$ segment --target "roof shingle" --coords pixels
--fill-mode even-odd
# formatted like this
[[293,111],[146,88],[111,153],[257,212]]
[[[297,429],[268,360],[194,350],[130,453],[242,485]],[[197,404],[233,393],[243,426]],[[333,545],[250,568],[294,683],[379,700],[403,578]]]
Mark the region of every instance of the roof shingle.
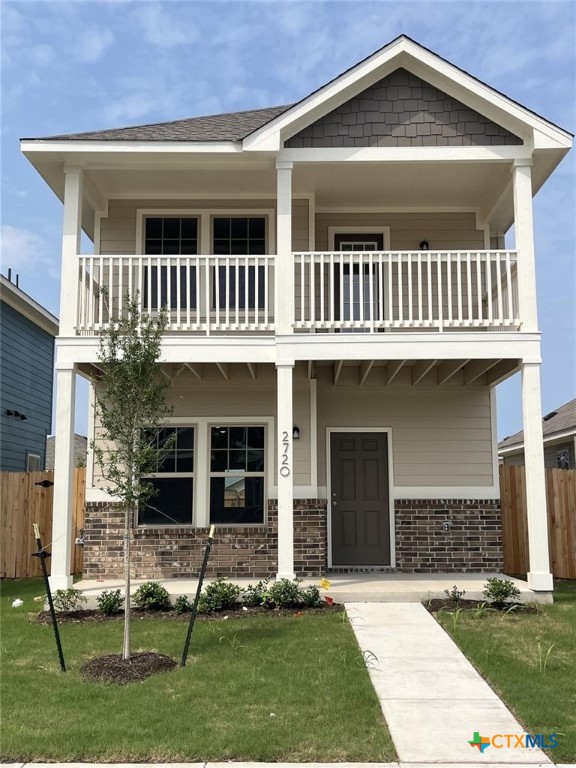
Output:
[[[555,414],[548,418],[544,417],[543,422],[543,433],[544,437],[548,436],[571,429],[576,429],[576,398],[551,412]],[[517,444],[522,444],[524,440],[523,430],[502,440],[498,446],[499,449],[513,446]]]
[[43,137],[39,140],[96,141],[178,141],[186,142],[239,141],[288,109],[293,105],[283,105],[274,107],[233,113],[196,117],[167,122],[120,128]]

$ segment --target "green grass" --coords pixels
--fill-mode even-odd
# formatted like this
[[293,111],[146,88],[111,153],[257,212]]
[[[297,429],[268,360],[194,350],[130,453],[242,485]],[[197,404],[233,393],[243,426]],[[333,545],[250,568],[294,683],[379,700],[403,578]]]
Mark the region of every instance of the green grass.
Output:
[[[297,761],[394,761],[394,749],[351,628],[342,613],[280,617],[273,615],[197,623],[188,667],[125,686],[85,682],[78,673],[83,662],[99,655],[121,652],[122,622],[62,625],[61,632],[69,673],[60,673],[51,626],[39,625],[30,614],[41,606],[31,598],[44,592],[39,579],[1,583],[3,732],[0,759],[4,761],[194,761],[212,760]],[[140,619],[133,622],[133,650],[155,650],[179,660],[185,636],[186,622]],[[25,600],[23,608],[10,608],[15,596]]]
[[551,759],[557,762],[576,762],[576,582],[559,582],[555,584],[554,605],[542,606],[537,614],[504,614],[489,612],[479,617],[472,611],[462,611],[457,618],[444,612],[437,615],[439,621],[482,675],[510,708],[529,733],[560,733],[558,748],[548,752]]

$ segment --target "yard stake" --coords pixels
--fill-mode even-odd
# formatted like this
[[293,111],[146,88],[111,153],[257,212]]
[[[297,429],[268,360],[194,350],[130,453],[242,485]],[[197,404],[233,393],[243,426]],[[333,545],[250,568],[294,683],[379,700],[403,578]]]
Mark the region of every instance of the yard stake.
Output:
[[34,535],[38,549],[39,550],[31,555],[39,558],[41,564],[52,621],[60,664],[61,672],[66,672],[66,668],[59,632],[49,581],[46,565],[46,559],[51,556],[42,547],[38,523],[33,524]]
[[181,667],[185,666],[189,650],[193,630],[196,618],[198,604],[202,588],[204,578],[213,541],[214,531],[215,526],[212,525],[209,532],[208,541],[204,555],[203,562],[201,567],[197,589],[187,633],[185,644],[181,661]]

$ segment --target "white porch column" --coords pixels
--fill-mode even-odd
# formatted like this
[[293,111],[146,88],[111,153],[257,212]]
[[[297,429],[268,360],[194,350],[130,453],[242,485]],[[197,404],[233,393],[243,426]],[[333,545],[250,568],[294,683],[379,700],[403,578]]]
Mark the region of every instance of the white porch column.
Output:
[[277,220],[276,233],[277,241],[275,275],[275,317],[276,333],[281,335],[292,333],[294,318],[294,274],[292,252],[292,173],[293,163],[286,161],[277,161]]
[[78,168],[65,168],[64,208],[61,270],[61,291],[59,329],[59,336],[69,336],[74,335],[78,308],[79,273],[77,256],[80,252],[81,246],[81,234],[82,200],[83,185],[82,170]]
[[278,567],[277,578],[294,578],[293,495],[293,440],[292,436],[293,424],[293,372],[294,362],[280,362],[276,364],[277,376],[277,474],[278,496]]
[[56,364],[56,418],[55,441],[54,481],[51,559],[51,570],[50,583],[52,590],[65,589],[72,586],[71,565],[71,549],[73,494],[74,427],[76,376],[76,369],[73,364]]
[[533,222],[531,169],[532,161],[528,159],[514,160],[513,172],[514,217],[515,227],[516,247],[519,253],[518,258],[518,297],[520,317],[523,331],[534,332],[538,331],[536,289],[535,256]]
[[528,585],[535,591],[553,591],[553,582],[549,560],[546,485],[544,462],[540,383],[540,363],[522,363],[522,394],[527,512],[529,555]]

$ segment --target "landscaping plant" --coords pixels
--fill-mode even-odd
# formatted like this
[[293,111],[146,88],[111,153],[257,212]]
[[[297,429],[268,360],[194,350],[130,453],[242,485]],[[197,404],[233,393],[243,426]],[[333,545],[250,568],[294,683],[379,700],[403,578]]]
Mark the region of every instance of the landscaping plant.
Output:
[[93,440],[91,446],[106,483],[105,490],[122,505],[124,513],[124,576],[125,586],[123,659],[130,659],[130,551],[133,520],[137,507],[146,503],[156,492],[150,481],[143,478],[157,471],[158,463],[173,445],[168,439],[160,450],[157,438],[166,418],[172,411],[166,404],[166,394],[171,382],[160,375],[159,364],[161,341],[168,321],[166,307],[154,314],[141,314],[137,294],[134,298],[126,297],[124,314],[101,332],[99,353],[98,378],[94,386],[97,418],[100,425],[100,439],[108,446],[104,449]]
[[53,594],[53,603],[56,610],[64,612],[71,611],[80,610],[82,605],[87,602],[85,597],[81,591],[74,588],[56,590]]
[[283,608],[292,608],[300,606],[302,604],[299,584],[297,580],[291,580],[284,578],[273,582],[268,588],[265,594],[265,603],[268,607]]
[[124,600],[121,594],[121,589],[115,590],[105,590],[97,599],[97,604],[100,611],[106,615],[113,615],[121,610]]
[[242,601],[245,607],[252,608],[262,606],[265,602],[265,595],[268,589],[270,579],[265,579],[258,582],[255,586],[249,584],[242,593]]
[[157,582],[150,581],[142,584],[136,591],[132,597],[135,605],[140,609],[157,610],[169,609],[171,606],[169,593],[162,585]]
[[487,600],[495,607],[499,609],[503,608],[508,602],[517,598],[520,596],[520,591],[513,582],[506,579],[502,579],[494,577],[487,580],[483,593]]
[[237,606],[242,591],[241,587],[232,583],[227,581],[224,577],[220,577],[207,585],[201,595],[198,608],[200,613],[210,613],[233,609]]
[[467,591],[458,589],[457,585],[453,585],[452,589],[445,589],[444,592],[447,598],[452,601],[455,605],[459,605],[460,602],[463,598]]
[[174,609],[176,613],[181,614],[191,612],[193,607],[193,602],[184,595],[179,595],[174,602]]

